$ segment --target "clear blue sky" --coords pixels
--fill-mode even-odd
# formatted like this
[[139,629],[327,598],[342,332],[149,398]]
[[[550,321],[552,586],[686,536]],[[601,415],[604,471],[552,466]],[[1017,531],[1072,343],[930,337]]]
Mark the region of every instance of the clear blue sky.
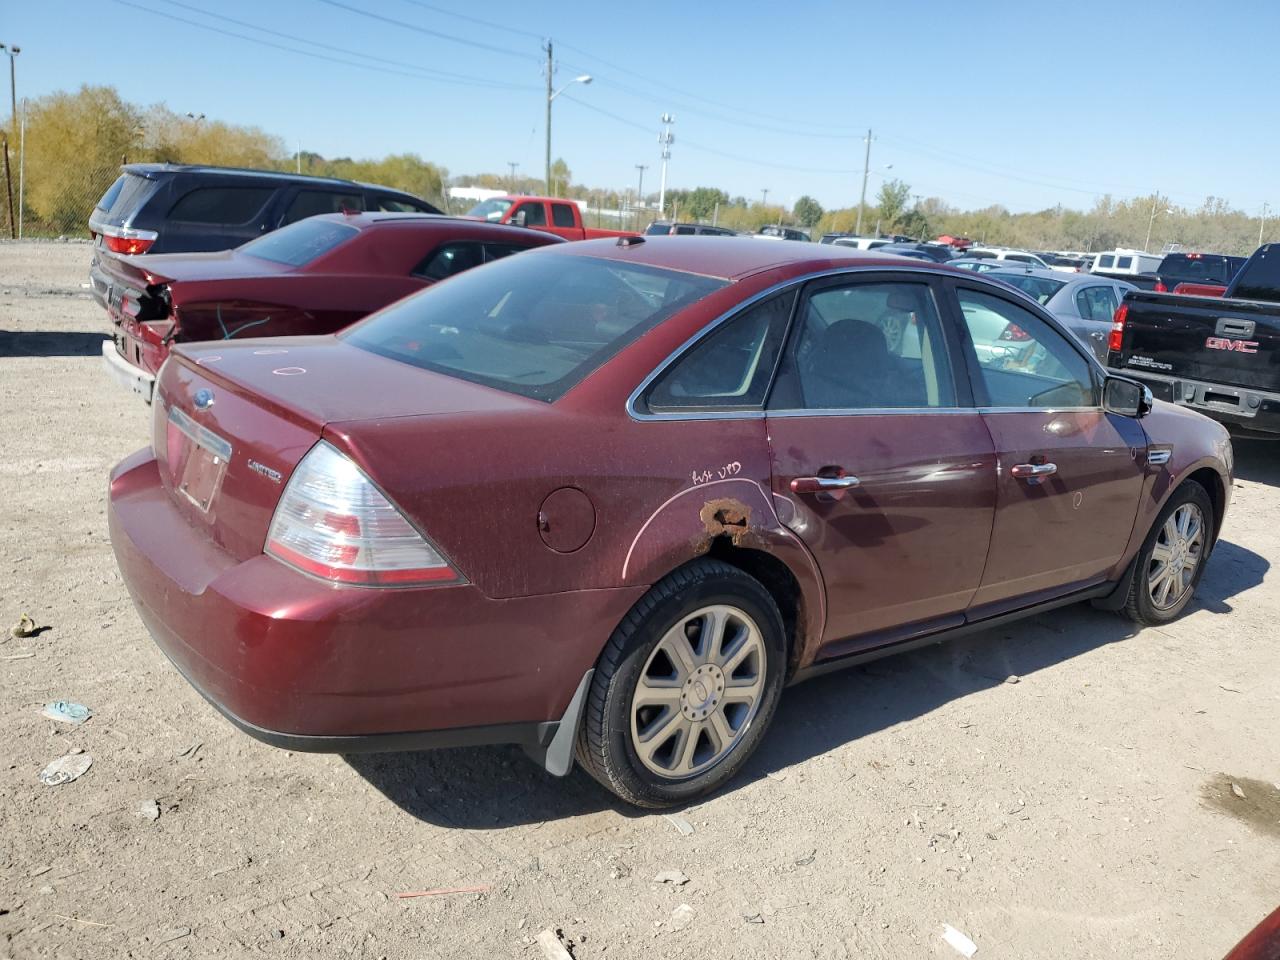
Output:
[[4,0],[0,40],[24,48],[18,60],[18,96],[36,96],[85,84],[113,84],[127,100],[257,126],[324,155],[374,156],[408,151],[445,165],[451,173],[502,172],[515,160],[522,175],[542,175],[544,85],[539,37],[554,38],[558,62],[557,85],[589,72],[596,82],[572,88],[555,102],[553,155],[565,157],[577,182],[620,188],[636,184],[636,164],[647,163],[646,190],[657,187],[659,116],[667,110],[676,116],[669,186],[717,185],[736,195],[790,202],[808,192],[829,208],[858,202],[865,128],[873,129],[871,196],[884,176],[902,178],[917,193],[971,208],[999,201],[1014,210],[1089,206],[1098,195],[1137,196],[1157,190],[1190,207],[1215,194],[1255,215],[1264,200],[1280,206],[1274,175],[1280,144],[1273,93],[1280,5],[1268,2],[979,2],[652,2],[463,3],[452,0],[176,0]]

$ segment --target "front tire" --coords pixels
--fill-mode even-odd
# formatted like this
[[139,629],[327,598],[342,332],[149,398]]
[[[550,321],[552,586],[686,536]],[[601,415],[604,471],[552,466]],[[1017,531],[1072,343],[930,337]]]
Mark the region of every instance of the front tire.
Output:
[[1213,505],[1205,489],[1195,481],[1187,481],[1175,491],[1158,516],[1137,558],[1137,566],[1123,612],[1132,620],[1147,625],[1159,625],[1176,619],[1190,601],[1201,578],[1211,547],[1215,520]]
[[747,573],[718,560],[700,559],[672,573],[652,587],[615,630],[598,663],[588,697],[577,746],[578,760],[595,779],[622,799],[637,806],[659,808],[689,801],[717,789],[735,774],[757,746],[774,713],[781,694],[786,666],[785,630],[776,603],[766,589]]

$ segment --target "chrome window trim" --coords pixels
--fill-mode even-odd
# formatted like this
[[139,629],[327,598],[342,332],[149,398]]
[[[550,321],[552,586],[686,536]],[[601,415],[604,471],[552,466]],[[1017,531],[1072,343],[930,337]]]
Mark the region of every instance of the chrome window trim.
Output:
[[[644,391],[688,350],[721,325],[763,299],[791,287],[830,277],[889,272],[900,274],[900,279],[908,281],[913,274],[927,279],[937,277],[964,278],[955,271],[938,269],[931,265],[909,266],[889,262],[884,264],[864,265],[823,269],[787,279],[762,290],[718,316],[688,339],[656,366],[629,395],[625,405],[626,412],[631,419],[641,422],[685,420],[758,419],[775,412],[762,410],[697,410],[654,413],[640,412],[636,405]],[[931,412],[938,410],[956,410],[973,411],[973,407],[924,408]],[[878,408],[878,412],[902,412],[907,408]],[[996,282],[979,281],[981,286],[997,289]],[[939,316],[940,322],[946,323],[945,317]],[[873,412],[869,408],[858,413]],[[827,411],[812,411],[819,414]]]

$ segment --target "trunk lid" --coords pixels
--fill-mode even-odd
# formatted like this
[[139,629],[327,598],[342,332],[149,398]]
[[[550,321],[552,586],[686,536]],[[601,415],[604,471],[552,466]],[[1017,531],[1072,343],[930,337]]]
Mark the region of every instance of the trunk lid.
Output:
[[376,355],[327,336],[184,345],[177,348],[161,372],[154,405],[153,446],[165,487],[184,514],[226,551],[242,561],[261,553],[277,502],[294,469],[330,423],[544,407],[541,403],[414,367]]
[[1128,293],[1124,299],[1128,307],[1121,353],[1114,366],[1227,386],[1273,392],[1280,391],[1280,305],[1241,300],[1141,293]]

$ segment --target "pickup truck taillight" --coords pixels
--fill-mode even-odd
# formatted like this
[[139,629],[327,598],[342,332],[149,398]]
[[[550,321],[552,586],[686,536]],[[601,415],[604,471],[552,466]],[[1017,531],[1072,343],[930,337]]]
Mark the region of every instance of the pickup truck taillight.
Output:
[[1153,288],[1153,292],[1162,293],[1168,292],[1168,288],[1166,286],[1161,280],[1157,280]]
[[322,440],[305,455],[289,480],[273,515],[264,552],[294,568],[334,583],[364,586],[401,586],[456,583],[462,580],[443,554],[416,529],[352,460]]
[[1124,327],[1127,319],[1128,308],[1127,304],[1121,303],[1114,315],[1112,328],[1109,336],[1108,347],[1109,352],[1121,352],[1123,344]]

